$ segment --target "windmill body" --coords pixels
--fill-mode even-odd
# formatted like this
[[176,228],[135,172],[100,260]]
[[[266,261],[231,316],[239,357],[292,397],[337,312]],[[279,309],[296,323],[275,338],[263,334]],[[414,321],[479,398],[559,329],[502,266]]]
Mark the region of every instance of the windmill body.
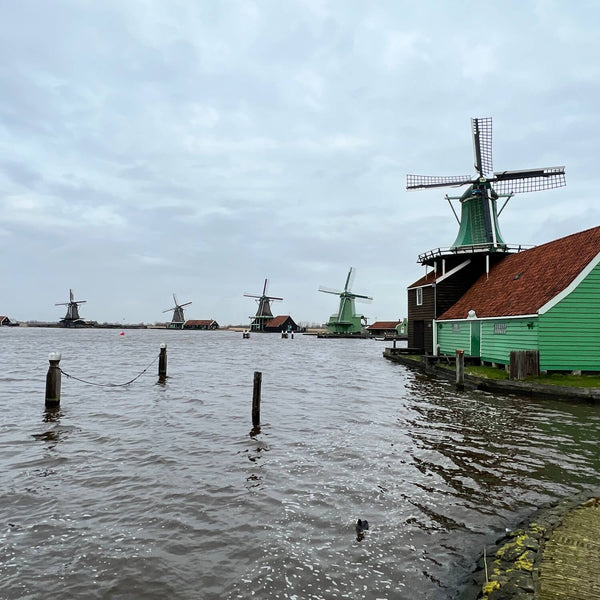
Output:
[[355,270],[351,267],[349,271],[343,291],[338,291],[320,287],[319,291],[336,295],[340,297],[338,312],[332,315],[327,323],[328,333],[336,335],[344,334],[359,335],[362,333],[364,324],[366,324],[366,318],[362,315],[356,313],[355,304],[355,300],[366,302],[372,301],[372,298],[364,295],[354,293],[350,291]]
[[[459,232],[453,244],[444,251],[440,249],[419,256],[419,262],[433,266],[437,255],[445,254],[454,256],[465,253],[506,254],[519,250],[520,246],[510,248],[506,243],[499,229],[498,217],[506,204],[515,193],[538,191],[565,186],[565,167],[551,167],[513,171],[493,172],[492,159],[492,118],[476,118],[471,120],[476,176],[429,176],[407,175],[407,189],[411,190],[442,187],[468,187],[462,195],[453,197],[445,195],[459,224]],[[452,205],[452,201],[458,201],[460,205],[460,219]],[[503,204],[499,211],[497,205],[502,199]]]
[[248,317],[251,319],[251,323],[250,327],[251,331],[264,331],[266,323],[274,317],[270,305],[271,301],[280,301],[284,299],[280,297],[269,296],[267,293],[268,279],[265,279],[262,294],[258,295],[250,294],[244,294],[245,297],[251,297],[256,299],[258,305],[257,310],[255,315]]
[[185,324],[184,307],[192,304],[192,302],[182,303],[184,304],[179,304],[175,294],[173,294],[174,306],[170,308],[163,311],[163,313],[173,311],[172,321],[167,325],[167,328],[172,329],[183,329]]
[[79,325],[83,325],[84,323],[79,314],[78,306],[81,304],[86,303],[86,301],[75,301],[72,289],[70,289],[69,294],[70,298],[68,302],[54,304],[57,306],[67,306],[66,316],[60,321],[61,325],[68,327]]

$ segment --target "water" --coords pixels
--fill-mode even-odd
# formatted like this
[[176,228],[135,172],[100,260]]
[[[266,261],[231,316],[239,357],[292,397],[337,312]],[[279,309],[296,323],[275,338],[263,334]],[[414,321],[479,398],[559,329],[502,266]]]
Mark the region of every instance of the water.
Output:
[[[324,340],[297,334],[293,340],[265,333],[244,341],[240,333],[139,330],[82,330],[1,328],[0,339],[0,597],[7,599],[69,598],[222,599],[254,598],[309,599],[458,599],[482,549],[546,503],[600,484],[600,415],[597,406],[525,399],[474,392],[457,393],[451,386],[382,359],[383,343],[370,340]],[[61,369],[76,377],[101,384],[125,382],[152,366],[128,387],[96,387],[63,376],[61,409],[55,413],[44,410],[45,379],[50,351],[62,352]],[[250,436],[253,371],[263,371],[261,433]],[[168,344],[168,381],[158,386],[156,358],[162,341]],[[360,542],[353,527],[358,518],[368,519],[371,528]]]

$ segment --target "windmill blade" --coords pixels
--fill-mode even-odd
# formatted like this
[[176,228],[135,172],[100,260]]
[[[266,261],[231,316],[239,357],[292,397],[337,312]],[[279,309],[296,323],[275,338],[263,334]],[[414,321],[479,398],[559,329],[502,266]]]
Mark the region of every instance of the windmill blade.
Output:
[[353,297],[357,300],[356,301],[362,304],[371,304],[373,300],[373,298],[364,296],[355,296]]
[[264,296],[267,299],[273,301],[281,301],[284,299],[280,297]]
[[179,308],[181,308],[192,304],[192,302],[189,302],[179,305]]
[[266,277],[264,283],[263,291],[262,295],[265,296],[267,292],[268,283],[268,279]]
[[65,303],[55,303],[55,306],[67,306],[71,303],[67,302]]
[[431,188],[453,186],[459,186],[473,183],[473,178],[467,176],[435,176],[417,175],[409,174],[407,177],[407,190]]
[[178,303],[175,293],[173,293],[173,297],[175,306],[178,306]]
[[70,302],[73,302],[74,300],[74,295],[72,289],[69,290],[70,296]]
[[76,304],[82,304],[88,302],[86,301],[76,301],[72,303]]
[[344,287],[344,291],[346,292],[350,291],[351,288],[353,284],[355,276],[355,269],[351,266],[346,280],[346,282]]
[[172,307],[174,308],[170,308],[162,311],[164,313],[176,310],[177,307]]
[[242,295],[245,297],[260,298],[262,297],[259,295],[249,294],[247,293]]
[[321,286],[318,288],[318,292],[319,291],[326,293],[334,294],[339,296],[340,295],[344,292]]
[[342,322],[342,316],[344,312],[346,303],[347,303],[348,299],[346,296],[343,296],[341,300],[339,309],[337,317],[337,322]]
[[471,121],[473,140],[473,144],[475,164],[475,167],[481,178],[493,172],[492,159],[492,120],[489,116],[488,118],[472,118]]
[[544,168],[513,171],[506,171],[495,173],[492,180],[494,189],[498,194],[509,194],[538,191],[566,186],[565,170],[565,166],[559,167],[550,167]]

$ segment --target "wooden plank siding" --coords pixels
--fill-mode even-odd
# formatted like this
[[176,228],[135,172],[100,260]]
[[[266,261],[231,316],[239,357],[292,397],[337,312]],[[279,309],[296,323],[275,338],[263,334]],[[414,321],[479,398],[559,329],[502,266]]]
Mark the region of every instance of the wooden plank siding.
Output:
[[[482,361],[501,364],[510,364],[510,350],[538,350],[537,331],[538,327],[536,318],[527,318],[525,319],[508,319],[480,320],[481,326],[480,351],[479,355]],[[440,345],[440,352],[446,354],[454,354],[457,349],[463,349],[467,355],[472,356],[471,349],[471,326],[474,321],[465,320],[463,321],[445,321],[437,323],[438,344]],[[459,326],[461,330],[457,331],[455,325]],[[497,333],[498,329],[505,333]],[[500,327],[496,328],[497,323]]]
[[540,353],[540,369],[549,371],[562,370],[600,371],[600,265],[597,265],[571,293],[539,317],[540,321],[539,347]]
[[415,348],[421,347],[421,342],[416,339],[415,332],[416,328],[414,325],[415,321],[423,321],[424,341],[423,349],[431,353],[433,346],[433,335],[432,322],[435,315],[435,288],[430,285],[422,287],[423,293],[422,305],[418,306],[416,303],[416,289],[408,289],[408,347]]
[[[465,351],[466,355],[471,356],[471,334],[470,323],[466,321],[456,322],[458,323],[451,322],[437,323],[437,334],[438,338],[437,342],[440,347],[440,353],[445,354],[454,355],[456,350],[461,349]],[[459,326],[457,332],[456,329],[455,325]]]
[[[536,318],[527,318],[523,319],[506,319],[482,320],[481,331],[481,361],[503,364],[510,364],[510,352],[517,350],[538,350],[538,324]],[[495,333],[498,329],[506,331],[504,333]],[[496,329],[497,323],[500,327]]]

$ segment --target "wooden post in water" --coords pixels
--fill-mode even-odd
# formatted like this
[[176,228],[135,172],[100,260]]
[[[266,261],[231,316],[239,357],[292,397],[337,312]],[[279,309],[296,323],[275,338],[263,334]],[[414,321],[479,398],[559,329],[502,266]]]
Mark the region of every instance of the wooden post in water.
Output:
[[158,372],[159,382],[164,382],[167,377],[167,347],[166,343],[160,343],[160,352],[159,359]]
[[262,372],[256,371],[254,373],[253,391],[252,408],[252,423],[254,428],[260,428],[260,412],[261,392],[262,376]]
[[464,389],[464,350],[458,349],[456,351],[456,384],[457,388],[461,390]]
[[49,355],[49,367],[46,380],[45,407],[56,407],[60,404],[61,382],[61,371],[59,365],[61,358],[61,354],[57,352],[51,352]]

